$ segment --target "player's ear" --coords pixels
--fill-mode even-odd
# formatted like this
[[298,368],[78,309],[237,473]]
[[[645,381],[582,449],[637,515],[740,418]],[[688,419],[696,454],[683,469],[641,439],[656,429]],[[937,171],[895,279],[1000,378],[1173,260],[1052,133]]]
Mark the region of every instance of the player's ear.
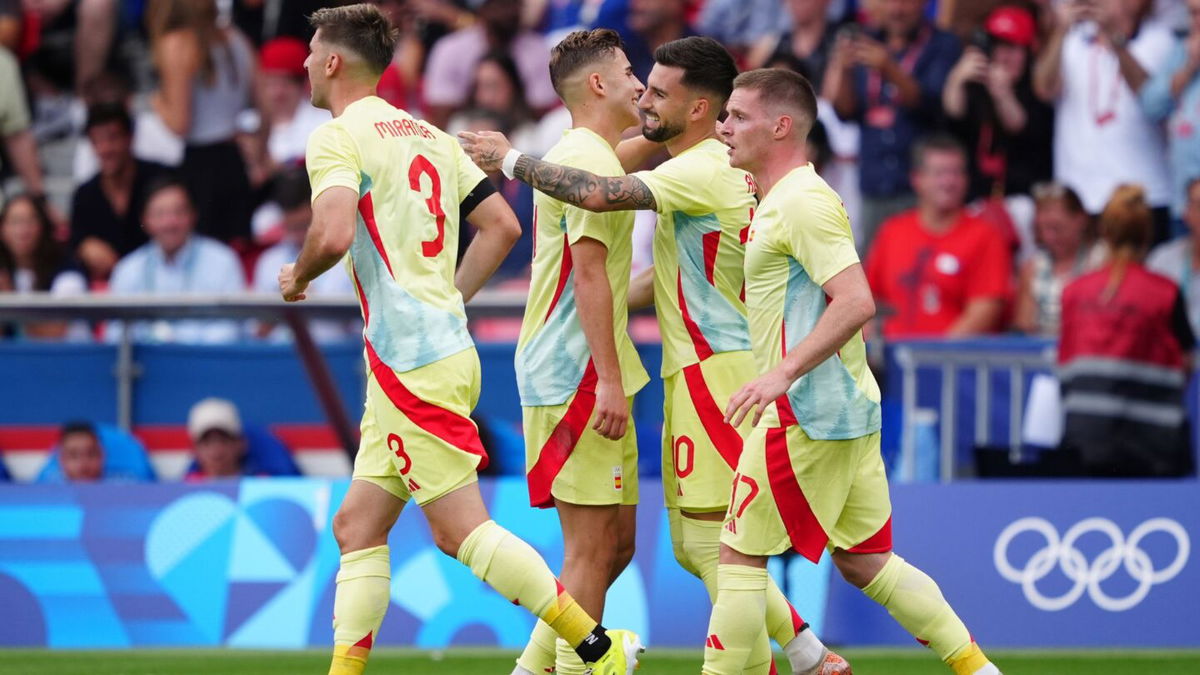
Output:
[[701,97],[694,101],[690,114],[690,118],[693,120],[703,119],[708,113],[711,106],[711,101],[707,98]]
[[586,83],[589,90],[596,95],[601,96],[605,94],[605,88],[603,78],[599,72],[591,72],[587,77]]
[[774,139],[781,139],[785,137],[791,132],[794,122],[793,118],[789,115],[784,114],[777,118],[773,135]]

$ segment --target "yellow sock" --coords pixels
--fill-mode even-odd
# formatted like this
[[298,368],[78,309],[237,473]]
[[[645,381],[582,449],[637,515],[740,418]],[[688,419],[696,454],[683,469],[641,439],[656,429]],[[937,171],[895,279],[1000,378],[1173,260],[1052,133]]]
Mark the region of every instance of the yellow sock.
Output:
[[329,675],[360,675],[364,671],[369,653],[390,601],[390,562],[388,545],[349,552],[341,557],[340,569],[337,575],[334,605],[334,650]]
[[719,564],[718,569],[718,593],[709,624],[702,675],[738,675],[743,673],[757,642],[765,639],[766,592],[768,577],[766,569],[732,564]]
[[972,642],[964,648],[951,655],[947,661],[955,675],[975,675],[983,671],[991,663],[976,643]]
[[556,648],[555,675],[585,675],[587,668],[581,659],[567,642],[561,638],[556,640]]
[[478,527],[467,536],[458,552],[457,559],[470,568],[473,573],[507,599],[528,609],[545,622],[561,637],[574,646],[580,645],[598,625],[575,601],[552,574],[544,561],[533,548],[494,522],[489,520]]
[[[678,525],[672,528],[673,543],[676,557],[683,568],[701,579],[709,593],[710,601],[715,602],[717,591],[717,572],[719,561],[721,522],[701,520],[678,515]],[[768,631],[761,640],[756,640],[745,667],[745,673],[768,672],[772,654],[770,640],[773,636],[782,647],[797,634],[792,628],[792,608],[776,584],[768,575],[766,602],[766,623]]]
[[551,627],[543,621],[539,620],[535,625],[525,649],[516,661],[517,665],[526,671],[537,675],[554,672],[556,659],[556,645],[557,635]]
[[[959,655],[966,654],[972,644],[972,639],[966,627],[946,601],[936,583],[920,570],[905,562],[900,556],[893,554],[879,573],[863,590],[868,597],[885,607],[895,620],[920,642],[930,648],[949,665]],[[974,673],[974,670],[962,671],[955,668],[956,673]]]

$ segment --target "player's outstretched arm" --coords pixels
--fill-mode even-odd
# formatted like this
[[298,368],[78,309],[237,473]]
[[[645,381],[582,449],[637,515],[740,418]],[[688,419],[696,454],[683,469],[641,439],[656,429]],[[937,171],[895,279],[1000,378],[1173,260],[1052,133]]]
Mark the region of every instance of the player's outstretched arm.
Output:
[[856,263],[830,278],[822,287],[829,299],[826,309],[810,333],[787,352],[782,362],[773,369],[746,385],[731,398],[726,411],[726,421],[738,427],[749,412],[754,411],[753,424],[757,425],[764,409],[786,392],[795,381],[841,349],[874,316],[875,308],[873,297],[861,265]]
[[520,236],[521,228],[518,220],[511,208],[499,193],[494,193],[483,199],[465,218],[477,231],[466,251],[455,275],[455,285],[462,295],[464,302],[469,301],[490,278],[508,254]]
[[[634,176],[603,177],[584,170],[544,161],[521,153],[512,169],[512,176],[557,199],[590,211],[599,212],[623,210],[656,209],[654,196],[646,185]],[[486,172],[504,169],[505,158],[513,149],[502,133],[486,132],[462,132],[458,135],[464,149],[475,163]]]
[[304,299],[304,291],[310,282],[335,265],[345,256],[354,239],[358,193],[347,187],[335,186],[322,191],[313,204],[313,219],[296,263],[284,267],[279,276],[280,288],[283,298],[290,302]]

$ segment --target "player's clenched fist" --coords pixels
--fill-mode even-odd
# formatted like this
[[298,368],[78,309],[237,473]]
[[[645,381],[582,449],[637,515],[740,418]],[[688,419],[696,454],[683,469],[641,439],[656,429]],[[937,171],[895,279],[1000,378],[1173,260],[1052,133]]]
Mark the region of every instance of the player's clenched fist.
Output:
[[458,133],[461,145],[476,165],[486,172],[492,172],[501,170],[505,156],[513,146],[501,132],[483,131],[476,133],[464,131]]
[[299,282],[296,278],[294,272],[295,263],[288,263],[282,267],[278,276],[278,280],[281,293],[284,300],[288,302],[294,302],[306,299],[305,291],[308,284]]

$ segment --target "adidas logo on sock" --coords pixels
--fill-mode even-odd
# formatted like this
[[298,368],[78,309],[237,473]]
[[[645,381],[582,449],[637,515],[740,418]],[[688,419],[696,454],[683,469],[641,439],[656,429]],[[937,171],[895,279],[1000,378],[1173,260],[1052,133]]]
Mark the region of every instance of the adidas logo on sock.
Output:
[[706,647],[711,648],[718,650],[725,650],[724,646],[720,641],[716,634],[711,634],[706,640]]

